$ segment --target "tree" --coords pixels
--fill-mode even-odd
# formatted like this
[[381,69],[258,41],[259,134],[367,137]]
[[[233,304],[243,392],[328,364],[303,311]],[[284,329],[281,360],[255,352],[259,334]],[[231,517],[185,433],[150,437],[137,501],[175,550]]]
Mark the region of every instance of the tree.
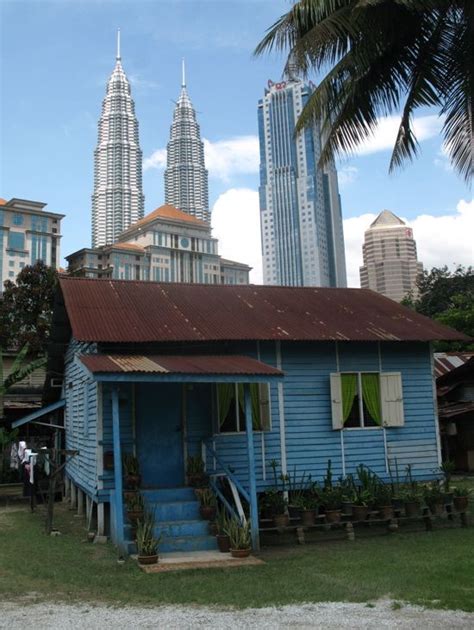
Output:
[[9,281],[4,282],[3,301],[0,305],[0,345],[5,348],[10,346],[21,347],[28,345],[31,354],[45,354],[49,339],[52,317],[54,295],[57,282],[57,271],[40,261],[32,266],[26,266],[17,276],[16,283]]
[[29,351],[29,347],[27,343],[20,349],[13,362],[9,375],[5,377],[4,373],[3,354],[2,348],[0,346],[0,419],[4,417],[4,397],[8,390],[17,383],[20,382],[36,370],[46,365],[47,357],[40,357],[26,362]]
[[378,117],[401,112],[400,123],[390,162],[390,172],[418,154],[418,144],[413,129],[413,114],[418,107],[435,107],[443,120],[442,131],[447,152],[455,169],[462,175],[468,184],[472,181],[474,144],[474,2],[470,0],[300,0],[272,26],[255,51],[257,55],[274,48],[289,51],[285,72],[289,75],[297,71],[305,78],[311,70],[324,76],[303,109],[296,126],[297,133],[317,119],[321,119],[324,142],[321,155],[321,164],[328,164],[335,154],[352,152],[375,131]]

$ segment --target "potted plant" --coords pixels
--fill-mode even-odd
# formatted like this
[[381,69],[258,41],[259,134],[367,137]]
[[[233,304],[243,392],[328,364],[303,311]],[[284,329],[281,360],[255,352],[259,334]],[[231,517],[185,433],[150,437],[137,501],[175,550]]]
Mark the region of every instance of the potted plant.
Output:
[[417,486],[412,484],[403,491],[402,495],[404,503],[405,513],[407,517],[414,517],[419,515],[421,510],[421,495],[420,491]]
[[326,523],[333,523],[341,521],[342,505],[342,491],[340,487],[335,486],[331,487],[327,486],[322,493],[321,500],[325,509]]
[[133,527],[137,522],[138,520],[143,518],[144,511],[145,507],[143,496],[138,492],[137,493],[133,493],[126,498],[126,509],[127,517]]
[[300,496],[297,501],[296,505],[298,508],[302,526],[311,526],[315,524],[315,520],[318,513],[319,508],[317,499],[315,495],[311,494],[312,495]]
[[198,488],[202,488],[207,486],[209,480],[208,476],[205,471],[205,465],[201,455],[195,456],[187,456],[187,466],[186,470],[187,476],[187,484],[192,487]]
[[470,490],[464,488],[460,488],[456,487],[453,492],[454,496],[453,497],[454,509],[459,512],[465,512],[468,507]]
[[442,463],[440,469],[443,475],[444,479],[444,503],[449,504],[453,503],[453,498],[454,494],[451,490],[451,486],[450,486],[452,475],[455,469],[455,462],[452,460],[447,460]]
[[364,521],[367,519],[369,512],[369,504],[372,498],[370,494],[367,490],[358,489],[353,502],[352,513],[352,520],[357,521]]
[[200,513],[202,518],[209,521],[213,521],[216,516],[216,498],[213,492],[210,488],[204,488],[200,489],[196,489],[195,491],[200,503]]
[[134,455],[130,453],[123,454],[123,464],[124,476],[125,488],[134,490],[140,487],[141,479],[138,459]]
[[429,485],[424,487],[424,499],[430,510],[433,515],[440,515],[444,512],[445,494],[440,486],[439,482],[434,481]]
[[392,502],[393,497],[392,494],[392,490],[391,486],[387,484],[381,483],[378,487],[375,494],[375,504],[381,518],[385,520],[389,520],[393,518],[394,514],[394,508]]
[[251,549],[251,536],[250,521],[247,520],[245,523],[241,523],[238,519],[234,517],[228,521],[226,529],[230,542],[230,550],[232,557],[239,558],[249,557]]
[[227,531],[229,520],[224,507],[221,507],[217,512],[216,522],[217,526],[217,531],[216,538],[219,551],[223,553],[226,553],[230,551],[230,539]]
[[142,519],[139,519],[137,523],[136,539],[138,554],[138,563],[144,565],[155,564],[158,560],[158,550],[161,537],[155,538],[154,534],[155,520],[154,512],[150,511],[145,511]]

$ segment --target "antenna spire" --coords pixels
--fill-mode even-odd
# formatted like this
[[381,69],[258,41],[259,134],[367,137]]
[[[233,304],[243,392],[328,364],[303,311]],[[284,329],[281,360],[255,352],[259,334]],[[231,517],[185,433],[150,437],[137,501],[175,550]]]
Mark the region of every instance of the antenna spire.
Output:
[[120,45],[120,27],[117,32],[117,51],[116,58],[117,60],[121,60]]
[[182,86],[183,88],[186,87],[185,70],[185,61],[183,57],[182,60]]

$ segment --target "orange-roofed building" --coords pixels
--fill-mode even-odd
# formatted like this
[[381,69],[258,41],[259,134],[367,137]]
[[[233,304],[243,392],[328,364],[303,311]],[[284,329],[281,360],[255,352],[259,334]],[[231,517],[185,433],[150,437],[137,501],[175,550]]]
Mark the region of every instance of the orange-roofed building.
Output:
[[68,272],[72,275],[95,278],[106,277],[115,279],[172,282],[222,284],[249,284],[249,265],[224,259],[218,253],[218,240],[212,237],[210,224],[186,213],[168,203],[159,207],[120,234],[116,243],[98,248],[84,248],[66,257],[69,263]]

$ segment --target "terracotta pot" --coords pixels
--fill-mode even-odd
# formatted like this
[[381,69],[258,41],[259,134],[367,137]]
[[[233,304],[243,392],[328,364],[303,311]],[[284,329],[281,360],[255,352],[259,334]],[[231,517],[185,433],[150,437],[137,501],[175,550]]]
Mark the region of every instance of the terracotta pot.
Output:
[[369,511],[369,507],[368,506],[358,505],[353,505],[352,512],[352,520],[355,521],[363,521],[367,520],[368,515]]
[[419,502],[415,501],[407,501],[409,502],[405,502],[405,512],[407,517],[414,517],[419,515],[421,507]]
[[288,514],[279,514],[274,516],[273,520],[274,522],[274,526],[278,529],[285,529],[289,524],[289,518]]
[[212,521],[215,519],[216,515],[216,507],[210,506],[201,506],[200,509],[200,513],[201,517],[205,520]]
[[467,510],[468,504],[468,496],[461,497],[456,495],[453,499],[454,505],[454,509],[459,512],[464,512]]
[[300,512],[301,520],[301,524],[304,526],[311,526],[315,524],[315,517],[316,515],[314,510],[301,510]]
[[231,555],[232,557],[237,558],[244,558],[249,556],[251,551],[250,547],[247,549],[230,549]]
[[155,555],[138,555],[138,563],[142,565],[147,565],[156,564],[158,560],[158,554],[153,554]]
[[336,523],[340,522],[341,518],[341,510],[332,510],[326,509],[325,514],[327,523]]
[[223,553],[228,553],[230,550],[230,539],[228,535],[222,534],[217,534],[216,538],[219,551]]
[[126,489],[135,489],[140,487],[141,480],[141,476],[139,475],[125,475],[124,480],[124,484]]
[[385,520],[389,520],[393,518],[394,516],[394,508],[390,505],[387,505],[383,506],[378,506],[379,515],[381,519]]

